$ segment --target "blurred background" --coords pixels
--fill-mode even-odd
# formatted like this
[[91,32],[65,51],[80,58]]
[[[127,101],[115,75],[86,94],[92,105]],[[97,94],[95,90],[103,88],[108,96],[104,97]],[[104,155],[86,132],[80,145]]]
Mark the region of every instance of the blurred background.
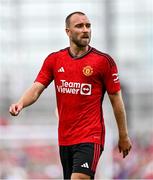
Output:
[[104,104],[104,114],[106,126],[106,144],[105,149],[98,165],[98,169],[96,175],[96,179],[153,179],[153,0],[85,0],[87,1],[77,0],[0,0],[0,179],[16,180],[29,179],[62,179],[62,168],[60,163],[58,151],[57,130],[58,122],[57,118],[55,92],[53,83],[48,87],[35,104],[22,111],[18,117],[11,117],[8,112],[10,104],[17,101],[22,94],[33,82],[46,56],[52,52],[69,46],[69,42],[65,32],[64,22],[67,15],[74,11],[84,11],[92,22],[92,38],[91,45],[100,50],[111,55],[115,60],[118,66],[124,99],[127,112],[129,133],[133,144],[133,148],[129,156],[124,160],[117,150],[117,138],[118,140],[117,128],[110,103],[106,94]]

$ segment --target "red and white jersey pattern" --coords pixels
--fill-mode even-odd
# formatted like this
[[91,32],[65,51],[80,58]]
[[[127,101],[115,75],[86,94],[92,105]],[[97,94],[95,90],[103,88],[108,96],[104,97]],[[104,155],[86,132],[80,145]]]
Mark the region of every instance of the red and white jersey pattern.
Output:
[[118,76],[118,72],[117,67],[114,61],[110,56],[95,49],[90,47],[88,52],[81,57],[77,58],[73,58],[68,48],[59,51],[51,54],[46,58],[40,71],[35,81],[39,82],[46,86],[46,87],[54,80],[56,92],[58,112],[59,116],[59,127],[58,131],[59,141],[59,145],[71,145],[80,143],[91,142],[100,144],[104,147],[105,133],[105,128],[103,116],[102,105],[103,98],[106,90],[108,94],[112,94],[118,92],[120,89],[120,84]]

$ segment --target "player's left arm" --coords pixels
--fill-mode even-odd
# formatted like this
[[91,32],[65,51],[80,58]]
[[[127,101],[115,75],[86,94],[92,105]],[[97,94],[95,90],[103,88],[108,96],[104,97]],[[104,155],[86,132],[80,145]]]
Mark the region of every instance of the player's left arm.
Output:
[[128,154],[132,146],[131,141],[128,134],[127,124],[126,115],[124,104],[122,96],[121,91],[119,91],[113,94],[109,94],[109,98],[111,102],[113,109],[114,113],[118,128],[119,136],[119,141],[118,143],[119,151],[123,153],[123,158],[125,158]]

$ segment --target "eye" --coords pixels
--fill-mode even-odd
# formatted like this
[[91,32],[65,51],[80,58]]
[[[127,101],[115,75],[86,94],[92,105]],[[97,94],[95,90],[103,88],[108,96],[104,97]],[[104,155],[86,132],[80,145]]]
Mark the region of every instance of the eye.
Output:
[[91,24],[89,23],[85,23],[87,24],[79,23],[81,24],[76,24],[75,27],[78,28],[83,28],[85,25],[86,28],[90,28],[91,26]]
[[85,27],[90,28],[91,26],[91,24],[89,23],[85,25],[87,26]]
[[83,27],[83,24],[78,24],[74,27],[81,28]]

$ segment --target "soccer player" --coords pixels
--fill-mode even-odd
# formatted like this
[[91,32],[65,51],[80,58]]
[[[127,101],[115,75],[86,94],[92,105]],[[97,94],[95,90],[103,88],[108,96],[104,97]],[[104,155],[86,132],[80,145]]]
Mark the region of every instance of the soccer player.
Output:
[[70,46],[57,52],[51,53],[45,60],[40,71],[31,87],[24,93],[17,103],[11,105],[9,110],[12,116],[17,116],[22,109],[34,103],[49,84],[54,80],[56,91],[57,103],[59,118],[58,136],[61,162],[63,167],[64,179],[93,179],[94,177],[98,161],[104,148],[105,134],[105,128],[102,107],[102,102],[106,91],[109,96],[113,109],[118,128],[119,136],[118,146],[121,153],[123,153],[123,158],[127,156],[131,148],[131,142],[128,134],[125,109],[122,98],[120,84],[117,67],[113,59],[107,54],[101,52],[90,46],[89,45],[91,37],[91,24],[87,16],[81,12],[74,12],[66,17],[66,32],[69,38]]

